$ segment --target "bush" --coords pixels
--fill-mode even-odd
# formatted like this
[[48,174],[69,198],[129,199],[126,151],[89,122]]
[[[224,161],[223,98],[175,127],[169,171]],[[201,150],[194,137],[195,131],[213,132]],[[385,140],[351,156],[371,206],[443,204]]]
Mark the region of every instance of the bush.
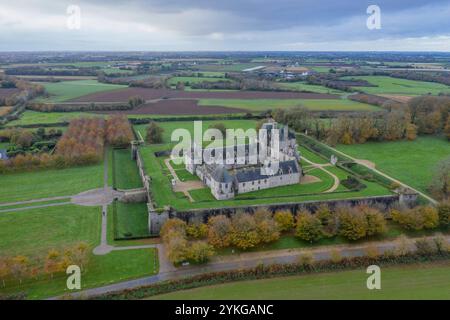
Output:
[[415,241],[416,251],[419,255],[421,255],[425,256],[430,255],[436,252],[437,250],[435,244],[432,240],[426,239],[419,239]]
[[188,236],[195,239],[203,239],[207,237],[208,233],[208,227],[206,224],[202,223],[191,223],[187,225],[186,230],[187,236]]
[[164,129],[159,126],[156,122],[152,121],[151,121],[148,126],[147,128],[146,141],[151,144],[163,143],[162,142],[162,135],[164,131]]

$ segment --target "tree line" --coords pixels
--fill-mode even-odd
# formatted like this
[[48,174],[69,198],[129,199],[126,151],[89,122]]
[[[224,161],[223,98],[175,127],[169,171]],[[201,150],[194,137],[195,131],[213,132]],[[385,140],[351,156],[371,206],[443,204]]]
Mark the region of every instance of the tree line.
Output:
[[89,261],[89,247],[85,242],[81,242],[61,250],[53,249],[49,250],[45,257],[39,256],[27,256],[23,255],[11,256],[0,256],[0,287],[6,288],[9,283],[14,281],[20,285],[27,280],[37,280],[46,277],[53,279],[56,275],[60,275],[64,274],[68,266],[73,265],[78,265],[83,272]]
[[43,152],[36,154],[27,153],[18,155],[9,159],[0,161],[0,173],[31,171],[40,169],[57,168],[62,168],[74,166],[95,164],[102,160],[105,143],[119,147],[127,146],[134,138],[130,123],[125,116],[117,115],[110,117],[106,120],[102,118],[83,118],[73,119],[70,123],[68,128],[56,145],[55,152],[51,154]]
[[434,229],[440,226],[447,229],[450,225],[450,202],[444,202],[436,208],[431,206],[419,206],[412,209],[398,205],[386,210],[366,205],[348,206],[340,206],[333,209],[326,205],[322,204],[313,212],[303,209],[293,214],[288,210],[279,210],[272,214],[269,210],[260,207],[254,214],[238,212],[230,218],[224,215],[211,216],[207,223],[187,223],[179,219],[170,219],[163,226],[161,230],[161,236],[166,247],[169,260],[176,265],[188,261],[196,263],[205,263],[218,251],[228,247],[245,250],[276,241],[284,234],[293,234],[301,240],[313,243],[325,238],[340,236],[349,241],[354,241],[385,234],[388,228],[386,219],[390,218],[406,230]]

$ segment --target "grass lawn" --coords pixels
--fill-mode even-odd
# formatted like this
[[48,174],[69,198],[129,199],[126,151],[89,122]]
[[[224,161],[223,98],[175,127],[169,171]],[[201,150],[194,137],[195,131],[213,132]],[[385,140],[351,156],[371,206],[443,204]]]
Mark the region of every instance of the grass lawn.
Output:
[[49,249],[54,248],[61,248],[72,245],[78,242],[83,241],[94,247],[99,241],[100,237],[100,231],[101,209],[98,207],[85,207],[73,205],[62,206],[33,209],[18,212],[0,213],[0,254],[9,256],[21,254],[24,255],[46,254]]
[[[312,274],[297,276],[231,283],[175,292],[150,298],[155,299],[187,299],[191,300],[212,299],[265,299],[269,300],[280,299],[450,299],[450,262],[419,264],[397,267],[382,267],[382,290],[368,290],[366,286],[367,274],[365,269],[319,274]],[[235,292],[239,292],[238,297]]]
[[355,145],[339,145],[337,149],[356,158],[370,160],[376,164],[376,168],[394,177],[403,182],[424,192],[426,191],[433,178],[433,173],[438,162],[450,156],[450,142],[443,138],[430,136],[423,136],[414,141],[373,142]]
[[251,112],[261,112],[270,109],[288,109],[299,106],[303,106],[313,111],[324,111],[328,110],[343,111],[376,111],[380,109],[374,106],[345,99],[254,99],[250,100],[238,99],[199,99],[199,105],[206,106],[220,106],[224,107],[245,109]]
[[[164,144],[156,145],[150,145],[140,148],[147,174],[151,177],[153,193],[152,197],[158,208],[169,205],[179,210],[186,210],[196,208],[205,208],[259,204],[270,204],[284,202],[298,202],[312,200],[324,200],[352,198],[391,194],[387,189],[375,183],[363,181],[368,187],[360,191],[349,191],[340,186],[337,192],[325,194],[317,194],[330,188],[332,184],[332,178],[322,171],[311,172],[320,178],[321,182],[295,186],[288,186],[275,189],[263,190],[250,194],[244,194],[233,200],[215,200],[207,189],[193,190],[189,192],[196,202],[191,203],[186,197],[173,193],[171,185],[171,177],[161,157],[156,157],[154,153],[158,151],[166,151],[171,149],[170,136],[173,129],[184,128],[193,133],[193,121],[188,121],[159,122],[164,129],[163,140]],[[221,122],[228,128],[241,128],[245,130],[249,128],[255,128],[256,122],[252,120],[229,120],[227,121],[203,121],[203,127],[205,131],[212,123]],[[327,161],[309,152],[304,156],[320,163],[326,163]],[[348,173],[338,168],[328,168],[340,177],[346,178]],[[144,136],[146,125],[139,125],[134,127]],[[182,174],[181,178],[188,178]],[[307,149],[301,151],[307,152]]]
[[450,93],[450,87],[443,84],[436,83],[402,79],[385,76],[357,76],[353,77],[344,77],[344,79],[358,79],[365,80],[378,87],[355,87],[353,89],[362,90],[370,94],[392,94],[411,95],[411,96],[431,94],[436,95],[442,92]]
[[[390,191],[378,184],[366,181],[363,182],[368,187],[360,191],[336,192],[324,194],[315,194],[307,191],[303,194],[299,195],[291,195],[289,188],[287,194],[283,197],[276,197],[278,194],[278,188],[269,190],[273,197],[261,198],[257,196],[251,199],[215,200],[210,194],[209,190],[203,189],[190,191],[191,196],[198,201],[192,203],[185,197],[177,196],[172,190],[170,179],[172,178],[163,170],[162,164],[153,152],[167,150],[167,146],[163,145],[142,147],[141,152],[146,170],[147,174],[151,177],[152,181],[153,199],[157,207],[163,207],[169,205],[179,210],[187,210],[197,208],[213,208],[231,206],[245,206],[257,204],[271,204],[283,202],[298,202],[312,200],[326,200],[356,198],[370,196],[387,195],[391,194]],[[308,187],[312,189],[314,184],[298,186],[308,191]],[[342,176],[346,176],[347,173],[337,168],[332,169],[339,171]],[[258,192],[267,192],[265,189]],[[337,191],[343,191],[342,189]]]
[[[100,240],[101,220],[101,207],[86,207],[71,205],[27,210],[22,212],[0,213],[0,254],[7,256],[20,255],[44,257],[50,249],[62,249],[82,241],[88,243],[92,248],[99,244]],[[85,271],[82,275],[82,289],[103,285],[134,278],[156,274],[159,268],[158,264],[157,253],[156,249],[140,249],[138,250],[115,251],[103,256],[95,256],[91,253]],[[0,293],[26,292],[29,299],[39,299],[66,293],[66,277],[64,273],[52,279],[47,276],[41,276],[36,280],[27,280],[20,285],[17,280],[8,280],[6,288],[1,288]]]
[[102,117],[102,115],[95,114],[83,112],[39,112],[27,110],[21,114],[19,119],[9,122],[5,125],[8,127],[25,125],[48,124],[63,123],[67,123],[71,120],[75,118],[84,117]]
[[45,83],[43,84],[47,92],[50,96],[47,98],[38,98],[37,101],[42,102],[47,102],[51,103],[62,102],[86,95],[99,92],[108,91],[125,88],[127,86],[110,84],[101,83],[96,80],[78,80],[76,81],[65,81],[53,83]]
[[[125,203],[117,202],[109,207],[114,214],[114,223],[115,239],[122,239],[136,237],[145,237],[149,235],[148,230],[148,211],[146,203]],[[115,206],[115,209],[112,208]]]
[[103,164],[98,165],[68,168],[57,170],[48,170],[10,174],[0,175],[0,203],[12,202],[59,196],[67,196],[77,194],[81,192],[102,187],[103,185]]
[[328,88],[324,86],[307,84],[306,82],[281,82],[277,83],[277,85],[284,89],[286,89],[296,91],[304,91],[320,93],[339,94],[344,94],[345,92],[340,90]]
[[131,149],[114,149],[113,153],[114,163],[113,161],[114,175],[113,184],[115,188],[122,189],[133,189],[142,187],[142,183],[136,162],[131,158]]
[[[100,256],[91,255],[85,271],[81,277],[81,282],[82,290],[141,277],[154,275],[158,273],[159,267],[157,250],[152,248],[147,249],[142,249],[118,251],[114,251],[106,255]],[[41,299],[64,294],[69,293],[66,286],[66,276],[64,275],[51,279],[47,278],[25,283],[21,285],[15,284],[10,284],[4,291],[7,293],[20,292],[26,292],[28,299]]]

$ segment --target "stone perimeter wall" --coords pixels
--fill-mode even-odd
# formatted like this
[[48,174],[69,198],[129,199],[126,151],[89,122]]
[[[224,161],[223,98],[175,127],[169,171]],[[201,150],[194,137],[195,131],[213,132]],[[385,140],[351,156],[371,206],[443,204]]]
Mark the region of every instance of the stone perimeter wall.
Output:
[[[347,205],[353,206],[361,204],[375,205],[387,208],[400,201],[400,197],[397,193],[396,195],[371,197],[339,200],[308,201],[297,203],[285,203],[270,205],[259,205],[245,206],[205,209],[198,209],[180,212],[174,211],[166,211],[160,214],[153,212],[150,217],[155,223],[151,227],[151,232],[155,235],[159,234],[160,228],[167,219],[177,218],[187,222],[201,222],[206,223],[211,216],[222,215],[233,216],[237,211],[242,211],[251,213],[255,212],[258,208],[266,208],[271,211],[274,212],[278,210],[289,210],[294,214],[301,209],[306,209],[314,211],[322,204],[326,204],[332,208]],[[405,203],[407,206],[413,203]]]

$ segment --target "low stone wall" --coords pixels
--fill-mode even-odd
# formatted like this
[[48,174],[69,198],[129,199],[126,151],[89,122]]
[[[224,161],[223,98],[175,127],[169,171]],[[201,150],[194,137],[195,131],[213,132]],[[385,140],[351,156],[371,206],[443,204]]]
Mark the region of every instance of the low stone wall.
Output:
[[305,209],[314,211],[322,204],[326,204],[332,208],[347,205],[353,206],[361,204],[374,205],[380,206],[388,208],[399,201],[399,195],[391,195],[389,196],[381,196],[361,198],[338,200],[312,201],[308,201],[296,203],[286,203],[271,205],[257,205],[247,206],[227,207],[215,209],[198,209],[180,212],[174,211],[168,212],[168,218],[178,218],[187,222],[202,222],[206,223],[211,216],[219,215],[223,214],[228,216],[232,216],[238,211],[242,211],[252,213],[259,208],[266,208],[271,211],[274,212],[278,210],[290,210],[294,215],[298,210]]

